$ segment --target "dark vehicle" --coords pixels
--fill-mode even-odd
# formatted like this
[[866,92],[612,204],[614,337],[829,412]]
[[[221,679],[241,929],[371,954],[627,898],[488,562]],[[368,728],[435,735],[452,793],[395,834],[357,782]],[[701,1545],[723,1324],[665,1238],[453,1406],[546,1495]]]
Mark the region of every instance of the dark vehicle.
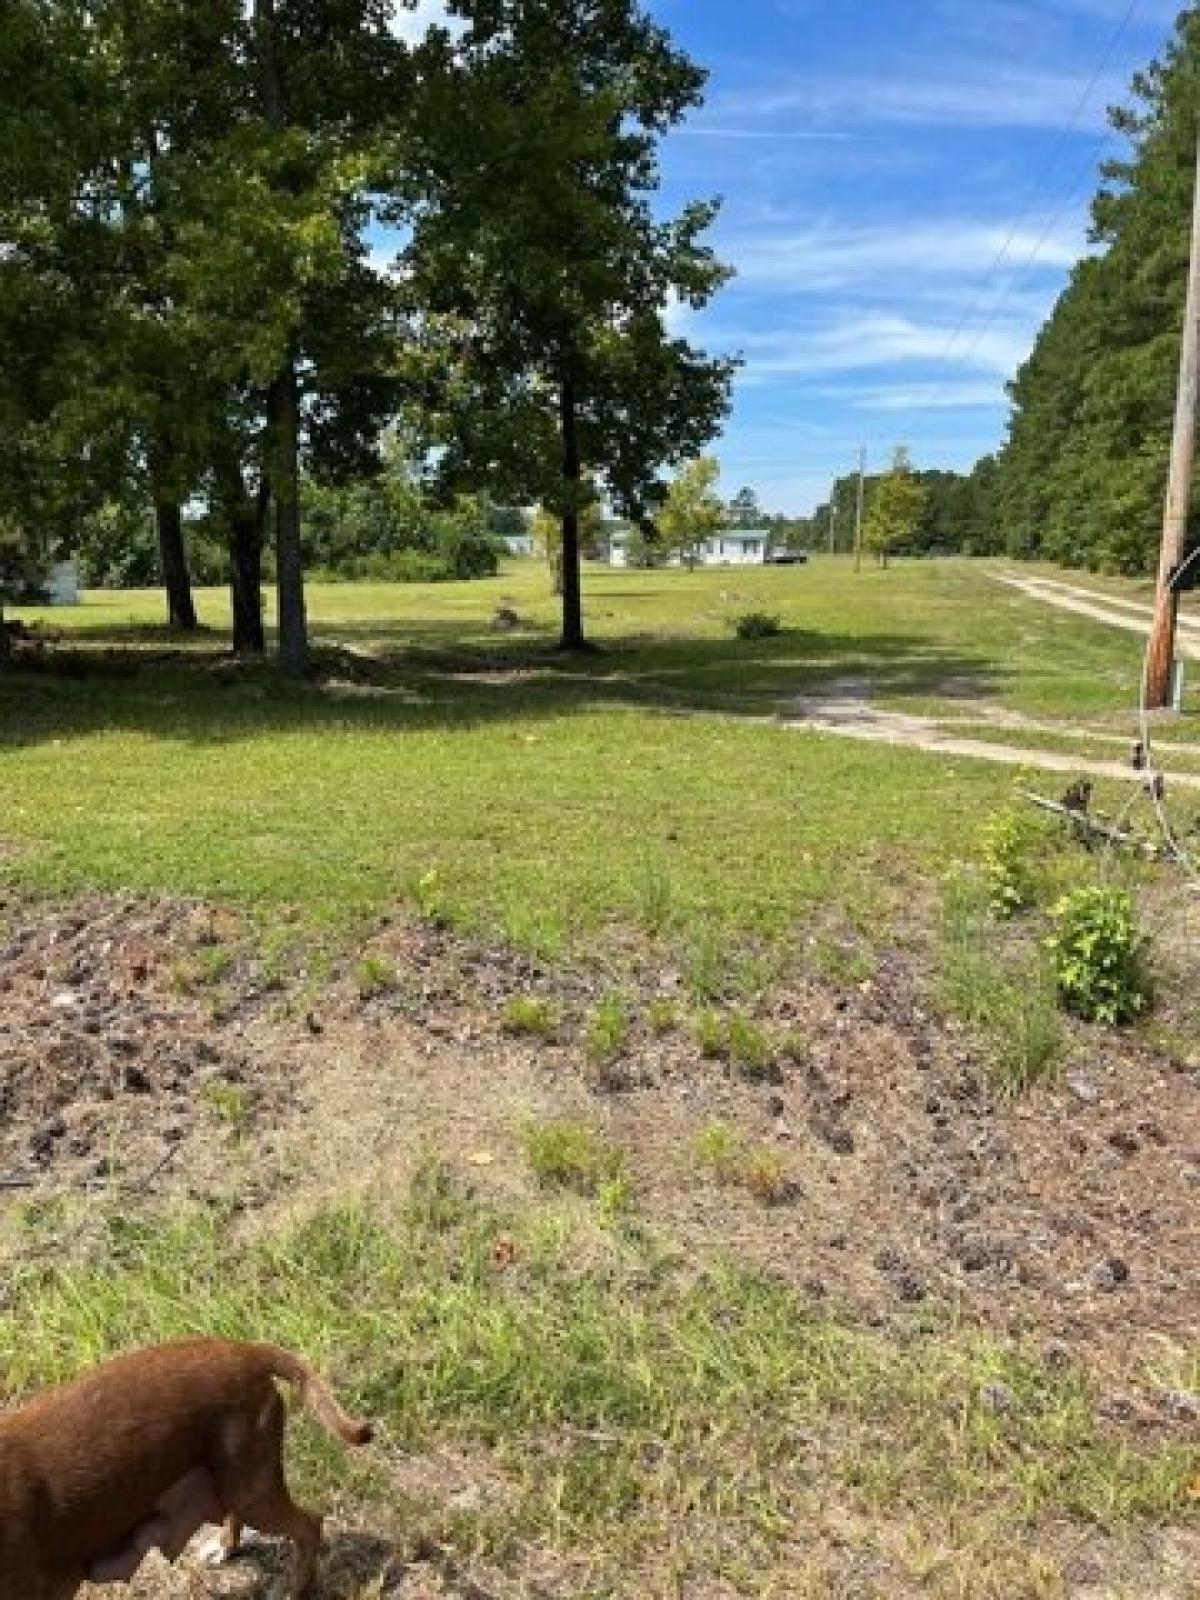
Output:
[[766,563],[772,565],[780,565],[785,566],[806,564],[809,560],[807,553],[784,550],[771,553],[766,558]]

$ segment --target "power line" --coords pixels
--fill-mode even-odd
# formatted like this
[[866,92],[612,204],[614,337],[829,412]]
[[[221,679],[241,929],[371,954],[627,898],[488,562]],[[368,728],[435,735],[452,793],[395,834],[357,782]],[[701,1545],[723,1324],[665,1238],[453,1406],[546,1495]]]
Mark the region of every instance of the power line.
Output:
[[[1026,223],[1036,214],[1049,177],[1055,169],[1062,151],[1081,123],[1093,95],[1128,30],[1144,4],[1144,0],[1130,0],[1125,11],[1077,101],[1068,122],[1060,131],[1048,160],[1030,191],[1028,198],[986,274],[988,281],[994,277],[1010,256]],[[985,286],[974,305],[970,307],[950,334],[939,360],[947,360],[958,341],[969,329],[976,314],[983,306],[988,290]],[[1076,179],[1067,198],[1035,246],[1034,251],[1018,271],[1018,279],[1040,255],[1054,227],[1068,205],[1073,203],[1078,183]],[[1093,159],[1111,136],[1104,135],[1089,158],[1089,170]],[[983,339],[981,333],[967,358]],[[994,306],[991,315],[993,321],[999,308]]]

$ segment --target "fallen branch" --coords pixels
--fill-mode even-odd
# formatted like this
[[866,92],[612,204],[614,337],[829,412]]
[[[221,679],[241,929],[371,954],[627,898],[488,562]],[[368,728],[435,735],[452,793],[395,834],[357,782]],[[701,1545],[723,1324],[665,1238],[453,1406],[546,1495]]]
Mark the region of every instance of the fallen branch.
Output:
[[1152,859],[1169,859],[1169,854],[1164,848],[1141,836],[1093,817],[1084,811],[1026,790],[1018,790],[1021,796],[1036,807],[1065,819],[1080,833],[1124,847],[1136,850]]

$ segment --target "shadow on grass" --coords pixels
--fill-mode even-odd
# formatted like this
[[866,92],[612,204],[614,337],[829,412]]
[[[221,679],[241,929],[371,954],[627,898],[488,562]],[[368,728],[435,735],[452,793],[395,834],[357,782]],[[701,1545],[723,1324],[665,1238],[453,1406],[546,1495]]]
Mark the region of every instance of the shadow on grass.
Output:
[[638,635],[606,641],[600,650],[574,656],[555,649],[552,630],[525,628],[519,636],[490,634],[486,623],[443,620],[387,623],[349,622],[317,626],[312,681],[296,685],[281,680],[269,663],[236,661],[220,632],[205,633],[181,643],[161,627],[96,628],[18,657],[0,672],[0,750],[115,729],[215,744],[280,731],[322,727],[412,730],[546,719],[623,706],[667,712],[773,717],[789,712],[798,698],[861,691],[872,696],[931,697],[947,692],[982,700],[1002,692],[1008,674],[987,662],[899,633],[873,635],[791,632],[770,640],[694,639]]

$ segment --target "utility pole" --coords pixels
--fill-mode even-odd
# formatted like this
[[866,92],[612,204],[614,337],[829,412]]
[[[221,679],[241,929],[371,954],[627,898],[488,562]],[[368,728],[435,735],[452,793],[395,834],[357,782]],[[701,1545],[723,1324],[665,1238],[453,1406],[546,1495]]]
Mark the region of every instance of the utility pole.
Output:
[[1165,509],[1156,603],[1146,673],[1145,693],[1147,709],[1160,710],[1169,706],[1175,658],[1179,600],[1171,580],[1185,558],[1192,478],[1195,463],[1197,410],[1200,403],[1200,143],[1198,139],[1192,234],[1187,299],[1168,491]]
[[865,446],[860,448],[858,478],[855,535],[855,573],[861,572],[862,550],[862,541],[865,501],[865,483],[867,460],[867,451]]

